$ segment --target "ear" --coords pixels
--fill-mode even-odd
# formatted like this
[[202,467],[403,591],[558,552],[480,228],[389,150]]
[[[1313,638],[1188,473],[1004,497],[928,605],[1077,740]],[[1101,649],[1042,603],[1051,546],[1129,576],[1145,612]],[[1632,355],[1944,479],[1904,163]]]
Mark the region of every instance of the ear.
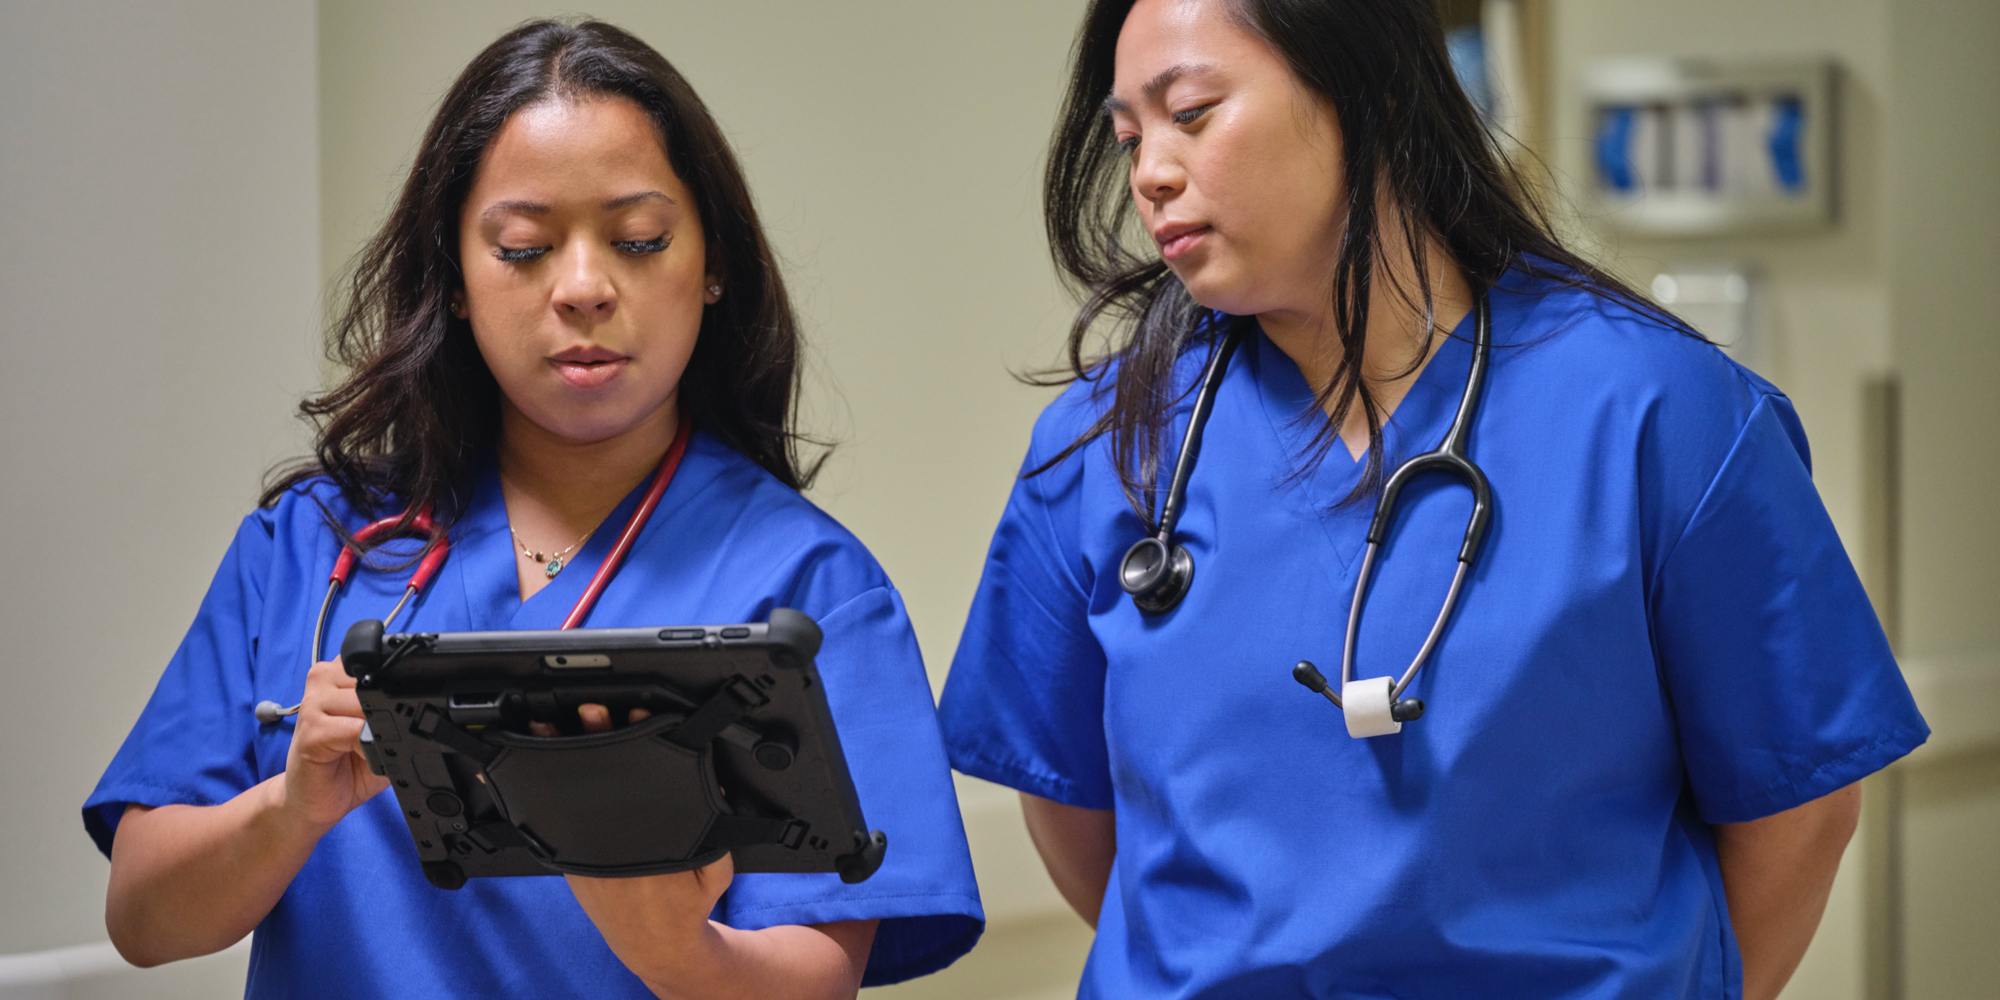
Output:
[[705,304],[712,305],[719,301],[723,293],[723,288],[719,280],[712,274],[706,274],[703,279],[704,285],[703,297]]
[[469,314],[466,304],[465,293],[462,286],[452,292],[450,308],[454,316],[462,320],[468,318]]

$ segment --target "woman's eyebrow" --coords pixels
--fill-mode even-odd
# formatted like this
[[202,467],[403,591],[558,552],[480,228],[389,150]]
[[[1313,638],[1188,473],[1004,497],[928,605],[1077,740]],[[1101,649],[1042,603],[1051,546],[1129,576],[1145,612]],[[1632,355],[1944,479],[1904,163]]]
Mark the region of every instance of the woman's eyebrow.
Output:
[[[1143,85],[1140,89],[1142,97],[1148,100],[1154,100],[1176,80],[1182,76],[1207,70],[1211,68],[1208,64],[1181,63],[1168,67]],[[1130,112],[1130,104],[1112,94],[1106,98],[1103,104],[1104,111],[1108,114],[1125,113]]]
[[656,199],[664,201],[669,204],[677,204],[674,199],[657,190],[651,190],[625,195],[610,200],[601,205],[604,211],[615,211],[642,202]]
[[[482,220],[492,221],[502,216],[513,214],[537,216],[548,215],[554,210],[548,204],[519,200],[495,202],[481,213]],[[604,211],[615,211],[642,202],[657,199],[670,204],[677,204],[674,199],[657,190],[649,190],[625,195],[605,201],[601,206]]]
[[505,215],[520,214],[537,216],[549,214],[552,210],[549,205],[533,202],[512,200],[494,203],[481,213],[481,220],[491,221]]

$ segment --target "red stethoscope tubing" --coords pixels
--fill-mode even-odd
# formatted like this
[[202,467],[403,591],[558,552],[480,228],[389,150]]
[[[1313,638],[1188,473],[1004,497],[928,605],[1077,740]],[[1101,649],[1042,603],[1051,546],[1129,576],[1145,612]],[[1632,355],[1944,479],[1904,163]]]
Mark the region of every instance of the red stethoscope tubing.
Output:
[[[447,532],[436,524],[429,504],[413,513],[379,519],[354,532],[351,541],[344,541],[329,578],[328,587],[313,631],[311,662],[320,662],[327,619],[334,602],[360,561],[358,544],[402,536],[424,536],[429,547],[414,570],[402,597],[384,620],[385,627],[429,584],[448,557],[450,546]],[[561,625],[563,631],[581,626],[622,564],[660,502],[681,462],[692,433],[692,421],[682,418],[664,459],[612,548]],[[257,718],[268,723],[296,712],[299,706],[282,707],[273,702],[257,705]]]
[[563,631],[575,628],[582,624],[619,568],[659,503],[676,472],[690,439],[692,426],[690,421],[682,419],[672,442],[648,489],[611,550],[560,627]]

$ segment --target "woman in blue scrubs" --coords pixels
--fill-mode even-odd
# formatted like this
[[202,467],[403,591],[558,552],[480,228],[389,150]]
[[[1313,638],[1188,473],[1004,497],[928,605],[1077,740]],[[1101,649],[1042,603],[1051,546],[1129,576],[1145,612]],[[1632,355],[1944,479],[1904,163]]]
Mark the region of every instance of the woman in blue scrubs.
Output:
[[[1911,750],[1928,735],[1810,479],[1805,438],[1786,397],[1555,240],[1451,75],[1432,0],[1096,0],[1087,13],[1047,175],[1046,213],[1057,263],[1087,295],[1072,336],[1073,384],[1042,414],[992,546],[939,710],[954,766],[1021,790],[1029,829],[1059,890],[1097,931],[1081,995],[1112,997],[1775,997],[1809,944],[1858,811],[1858,780]],[[1472,312],[1485,296],[1493,345],[1468,450],[1490,481],[1496,512],[1454,616],[1411,691],[1429,710],[1391,735],[1350,738],[1340,712],[1293,680],[1294,663],[1339,664],[1365,535],[1384,472],[1444,439],[1474,361]],[[1457,480],[1426,475],[1404,491],[1359,625],[1356,678],[1400,674],[1423,642],[1450,586],[1473,498]],[[1120,585],[1123,554],[1153,531],[1206,365],[1232,332],[1243,345],[1223,371],[1174,538],[1192,556],[1193,578],[1178,605],[1149,614]]]
[[[733,154],[692,89],[653,49],[605,24],[540,22],[511,31],[474,60],[443,100],[388,224],[360,259],[336,345],[351,377],[303,409],[319,426],[314,458],[285,476],[244,523],[155,695],[83,810],[87,828],[113,861],[106,921],[120,953],[142,966],[218,951],[254,930],[249,997],[834,997],[940,969],[973,945],[983,922],[918,648],[897,591],[860,543],[796,492],[806,479],[792,427],[798,344],[793,314]],[[429,506],[449,524],[450,558],[398,625],[413,632],[557,628],[603,561],[685,420],[695,428],[664,497],[586,622],[597,628],[761,621],[776,606],[804,610],[825,632],[818,666],[867,817],[895,838],[878,873],[854,886],[831,874],[733,874],[728,858],[694,872],[628,879],[496,878],[446,893],[426,882],[395,799],[359,756],[360,704],[338,662],[309,663],[315,613],[341,541],[371,520]],[[338,602],[328,634],[389,613],[404,589],[416,543],[382,545]],[[252,705],[301,701],[295,718],[260,725]],[[585,705],[586,732],[627,724]]]

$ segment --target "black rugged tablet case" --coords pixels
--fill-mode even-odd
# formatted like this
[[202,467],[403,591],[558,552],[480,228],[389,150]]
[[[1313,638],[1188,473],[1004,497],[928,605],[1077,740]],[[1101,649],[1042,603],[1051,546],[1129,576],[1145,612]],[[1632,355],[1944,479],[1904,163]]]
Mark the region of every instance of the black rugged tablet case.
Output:
[[[863,881],[881,865],[887,837],[867,828],[814,664],[822,633],[808,615],[776,608],[766,624],[625,629],[384,635],[381,622],[361,621],[349,631],[341,651],[367,718],[362,747],[376,773],[389,777],[427,878],[440,888],[457,889],[469,878],[571,873],[605,878],[692,870],[732,852],[736,872],[837,872],[848,882]],[[582,734],[576,707],[591,703],[604,705],[621,726],[608,733]],[[529,736],[529,721],[554,723],[561,736]],[[652,713],[640,723],[623,724],[634,707]]]

